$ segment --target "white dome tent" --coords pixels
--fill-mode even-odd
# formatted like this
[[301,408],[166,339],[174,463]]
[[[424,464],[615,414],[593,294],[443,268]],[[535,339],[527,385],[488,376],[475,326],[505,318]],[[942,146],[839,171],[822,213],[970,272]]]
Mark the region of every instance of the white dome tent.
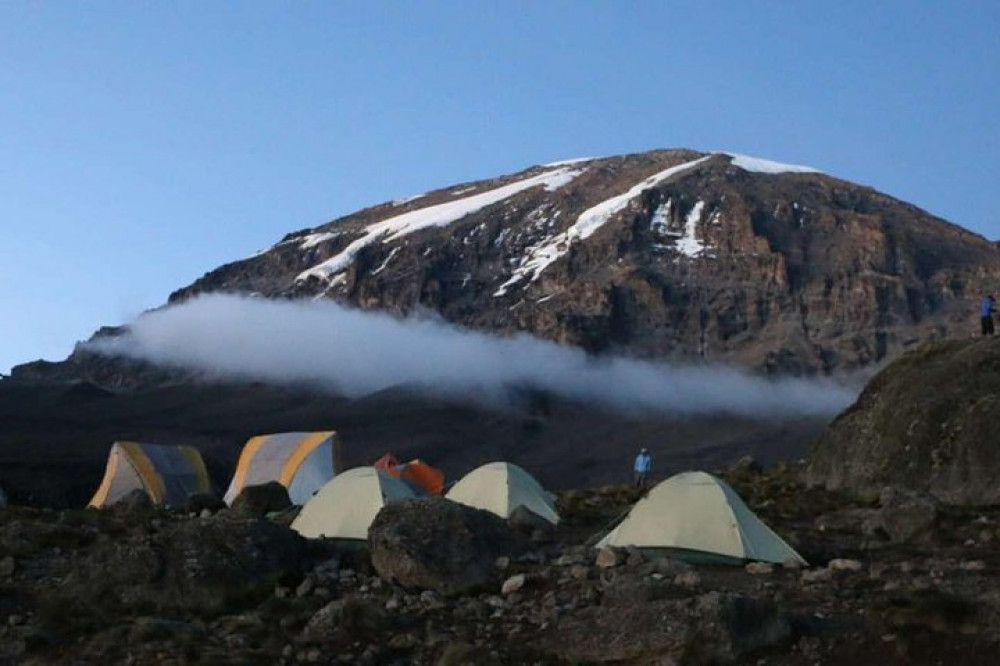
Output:
[[372,467],[358,467],[339,474],[321,488],[305,505],[290,527],[304,537],[355,540],[367,540],[369,527],[382,507],[393,502],[416,497],[415,493],[402,481]]
[[493,462],[481,466],[468,473],[450,489],[446,495],[448,499],[477,508],[487,510],[505,519],[520,505],[553,524],[558,524],[560,518],[556,510],[553,499],[531,475],[519,466],[504,462]]
[[670,477],[655,487],[633,507],[625,519],[597,543],[597,547],[610,546],[633,546],[646,550],[662,551],[680,559],[704,563],[741,563],[747,561],[807,564],[805,560],[756,516],[730,486],[720,479],[704,472],[687,472]]

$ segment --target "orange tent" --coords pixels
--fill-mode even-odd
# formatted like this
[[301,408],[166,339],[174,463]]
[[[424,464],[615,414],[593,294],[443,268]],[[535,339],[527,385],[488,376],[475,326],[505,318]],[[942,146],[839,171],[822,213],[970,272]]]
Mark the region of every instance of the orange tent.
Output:
[[405,464],[397,465],[394,470],[389,471],[390,475],[397,476],[393,471],[398,472],[398,478],[411,484],[418,486],[430,495],[442,495],[444,488],[444,472],[418,459],[414,459]]
[[399,463],[392,453],[387,453],[374,463],[373,467],[384,471],[391,476],[407,483],[411,488],[430,495],[442,495],[444,488],[444,472],[418,459],[414,459],[406,463]]

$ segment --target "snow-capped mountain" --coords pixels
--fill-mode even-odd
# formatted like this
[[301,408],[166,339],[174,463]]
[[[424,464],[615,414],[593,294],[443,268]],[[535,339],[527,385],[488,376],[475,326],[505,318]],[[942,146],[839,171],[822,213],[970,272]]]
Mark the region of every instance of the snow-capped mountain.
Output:
[[635,155],[558,161],[487,181],[466,183],[369,208],[312,229],[292,233],[256,256],[220,267],[170,297],[171,303],[208,291],[251,293],[267,297],[330,298],[364,307],[404,313],[423,307],[464,326],[507,333],[519,330],[596,351],[611,351],[653,357],[709,359],[781,372],[812,372],[856,368],[878,362],[914,342],[974,331],[976,300],[996,283],[1000,265],[997,248],[986,239],[879,192],[825,175],[813,169],[739,155],[663,149]]

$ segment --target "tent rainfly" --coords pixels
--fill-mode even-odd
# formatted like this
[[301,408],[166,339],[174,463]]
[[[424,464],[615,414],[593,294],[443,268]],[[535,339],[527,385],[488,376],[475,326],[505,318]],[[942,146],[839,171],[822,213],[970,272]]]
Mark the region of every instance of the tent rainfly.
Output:
[[699,563],[718,563],[737,564],[749,561],[808,564],[802,557],[759,519],[732,488],[722,480],[704,472],[685,472],[671,477],[659,484],[634,506],[622,522],[597,543],[597,547],[610,546],[630,546],[668,553],[673,557]]
[[377,469],[383,471],[393,477],[401,480],[405,483],[418,495],[441,495],[444,490],[445,475],[442,471],[418,459],[413,459],[406,463],[400,463],[392,453],[387,453],[372,464]]
[[155,505],[182,506],[193,493],[213,493],[210,479],[201,456],[197,449],[189,446],[168,446],[131,442],[115,442],[111,448],[103,480],[88,506],[103,507],[113,504],[135,489],[145,490]]
[[373,467],[357,467],[337,475],[320,489],[304,506],[290,527],[304,537],[358,540],[367,540],[368,529],[381,508],[388,503],[416,497],[406,484]]
[[248,440],[241,453],[234,475],[223,500],[230,505],[245,487],[277,481],[287,488],[291,503],[301,505],[308,501],[318,489],[330,480],[341,467],[340,460],[341,453],[339,441],[335,432],[331,431],[315,432],[291,432],[257,436]]
[[493,462],[481,466],[468,473],[449,490],[446,497],[457,502],[489,511],[505,519],[519,506],[523,506],[553,524],[558,524],[560,519],[551,495],[545,491],[538,481],[522,468],[514,464],[503,462]]

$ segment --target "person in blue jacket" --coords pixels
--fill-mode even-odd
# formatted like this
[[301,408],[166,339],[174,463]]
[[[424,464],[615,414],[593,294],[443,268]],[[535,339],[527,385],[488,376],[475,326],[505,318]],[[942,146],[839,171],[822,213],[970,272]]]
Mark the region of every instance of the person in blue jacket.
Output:
[[992,294],[984,299],[981,304],[981,328],[983,336],[993,335],[995,331],[994,327],[993,314],[995,310],[995,300]]
[[634,467],[634,487],[645,488],[647,477],[652,468],[652,460],[648,449],[642,448],[635,460]]

